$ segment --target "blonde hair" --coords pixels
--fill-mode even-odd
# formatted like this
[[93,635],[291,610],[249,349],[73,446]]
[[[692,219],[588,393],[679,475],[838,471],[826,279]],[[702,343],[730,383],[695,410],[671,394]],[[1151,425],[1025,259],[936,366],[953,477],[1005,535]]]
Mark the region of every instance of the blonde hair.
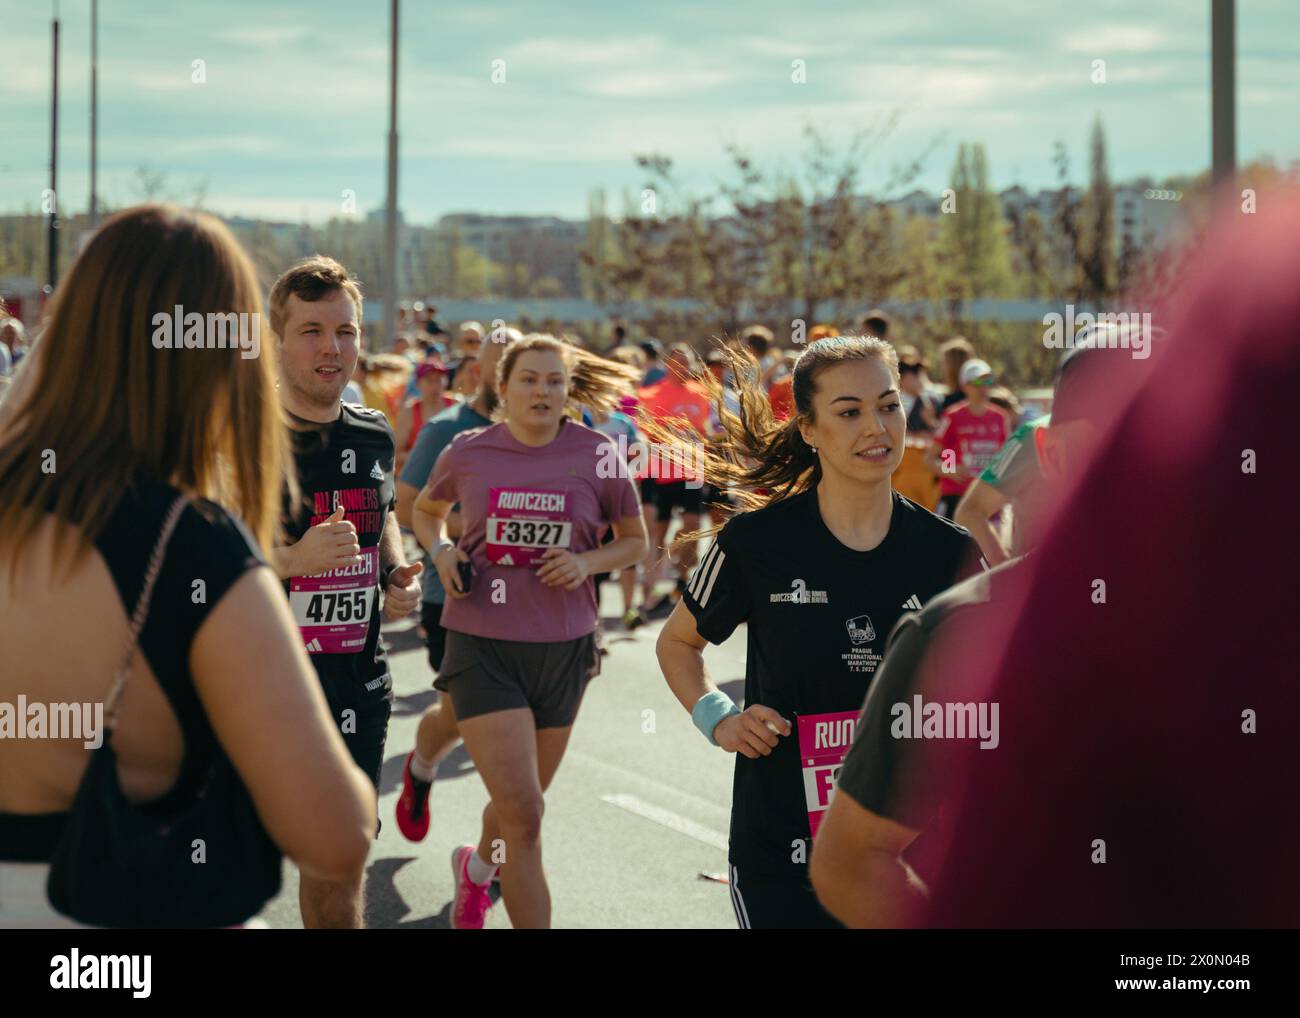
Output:
[[608,357],[625,365],[636,369],[644,373],[646,365],[646,356],[644,351],[635,346],[623,345],[613,348]]
[[[797,361],[792,376],[792,396],[796,412],[787,421],[777,422],[766,390],[758,380],[758,362],[747,349],[723,348],[736,384],[741,413],[736,414],[726,407],[723,387],[712,372],[704,372],[698,382],[706,387],[724,433],[722,439],[686,454],[680,461],[683,467],[702,470],[704,481],[721,489],[730,489],[742,512],[761,508],[805,491],[817,484],[821,477],[820,460],[799,431],[799,423],[815,423],[814,401],[819,374],[838,364],[875,358],[885,363],[895,384],[899,383],[897,354],[891,344],[873,337],[848,335],[825,338],[807,346]],[[649,440],[662,445],[668,458],[678,458],[683,428],[678,421],[655,421],[649,414],[641,414],[637,424]],[[716,531],[717,527],[681,535],[678,540],[693,541]],[[762,496],[749,489],[764,489]]]
[[[263,311],[260,290],[251,261],[224,224],[212,216],[166,204],[147,204],[111,215],[93,236],[55,292],[20,395],[16,387],[0,428],[0,538],[13,566],[48,511],[61,523],[55,545],[75,563],[86,553],[137,470],[220,504],[241,517],[265,551],[279,533],[282,496],[287,482],[295,489],[286,426],[275,390],[273,337],[263,335],[260,356],[245,358],[243,348],[156,349],[152,342],[155,316],[182,305],[186,314],[249,314],[257,324]],[[47,473],[42,464],[53,454],[57,468]]]

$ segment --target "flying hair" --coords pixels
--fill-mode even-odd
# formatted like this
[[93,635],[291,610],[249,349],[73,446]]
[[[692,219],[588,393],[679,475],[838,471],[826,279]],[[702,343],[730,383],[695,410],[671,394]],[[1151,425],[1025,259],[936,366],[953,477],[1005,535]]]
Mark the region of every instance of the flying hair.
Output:
[[[720,344],[737,387],[739,415],[726,408],[723,387],[712,372],[704,372],[697,383],[705,387],[724,432],[721,438],[703,447],[683,451],[682,442],[690,434],[685,420],[651,421],[646,414],[637,422],[648,440],[663,445],[666,456],[690,470],[701,471],[705,482],[730,492],[742,512],[757,510],[807,491],[821,480],[820,460],[799,431],[800,423],[815,423],[814,399],[820,375],[834,365],[873,358],[885,361],[894,382],[898,382],[898,357],[892,345],[880,339],[857,335],[828,337],[807,346],[794,367],[791,389],[796,411],[788,421],[778,422],[773,414],[767,393],[759,382],[759,363],[746,349]],[[679,541],[697,540],[720,529],[716,527],[681,535]]]

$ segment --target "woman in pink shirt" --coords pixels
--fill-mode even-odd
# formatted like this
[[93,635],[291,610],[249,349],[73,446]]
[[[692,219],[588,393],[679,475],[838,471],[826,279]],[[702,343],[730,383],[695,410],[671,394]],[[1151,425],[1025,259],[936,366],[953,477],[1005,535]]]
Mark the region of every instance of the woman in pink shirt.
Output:
[[[488,888],[498,865],[509,860],[501,875],[502,894],[514,928],[550,926],[550,896],[542,869],[540,831],[544,793],[561,761],[587,681],[600,668],[594,635],[598,620],[592,575],[628,567],[645,556],[647,541],[637,493],[619,451],[606,436],[564,416],[569,401],[596,409],[613,410],[634,378],[627,369],[546,336],[535,335],[513,343],[502,357],[497,376],[505,420],[488,427],[463,432],[444,450],[414,507],[414,530],[429,551],[448,595],[441,621],[448,631],[444,662],[435,684],[450,696],[466,747],[490,794],[478,847],[463,844],[452,855],[458,890],[451,917],[455,928],[481,928],[490,901]],[[459,502],[464,529],[458,547],[445,538],[445,517]],[[599,537],[607,524],[614,528],[615,540],[602,547]]]

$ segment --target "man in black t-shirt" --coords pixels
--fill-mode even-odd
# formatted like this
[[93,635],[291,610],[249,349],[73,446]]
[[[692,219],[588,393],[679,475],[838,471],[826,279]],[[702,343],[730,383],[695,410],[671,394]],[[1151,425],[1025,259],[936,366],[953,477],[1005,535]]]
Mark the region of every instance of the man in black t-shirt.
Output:
[[768,755],[736,755],[729,851],[733,904],[742,927],[833,928],[839,924],[817,904],[808,879],[807,858],[853,735],[861,703],[881,659],[886,636],[900,615],[943,590],[964,572],[980,569],[977,547],[962,528],[932,514],[894,492],[888,531],[878,547],[859,552],[843,545],[824,524],[815,488],[731,519],[703,559],[682,598],[701,638],[719,645],[742,623],[748,622],[745,703],[763,705],[790,725]]
[[[285,531],[291,543],[272,551],[305,647],[318,671],[330,710],[355,761],[378,788],[392,698],[390,673],[380,634],[379,593],[384,593],[383,617],[395,622],[419,605],[421,564],[407,565],[395,516],[394,435],[382,413],[339,400],[359,356],[361,295],[358,287],[338,262],[317,256],[293,267],[275,284],[270,297],[272,328],[280,340],[281,402],[290,420],[300,492],[299,502],[285,501]],[[300,902],[305,927],[358,928],[362,925],[361,875],[345,884],[320,881],[303,873],[300,884]]]

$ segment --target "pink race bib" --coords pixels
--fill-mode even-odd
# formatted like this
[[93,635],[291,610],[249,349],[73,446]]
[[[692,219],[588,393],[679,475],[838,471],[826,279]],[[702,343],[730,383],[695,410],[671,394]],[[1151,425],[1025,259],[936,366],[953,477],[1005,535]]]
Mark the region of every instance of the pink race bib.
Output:
[[360,550],[362,562],[357,565],[333,570],[320,575],[290,578],[290,605],[308,654],[334,654],[357,653],[364,647],[368,634],[378,581],[378,547],[367,547]]
[[849,711],[803,716],[796,718],[804,788],[811,836],[815,837],[820,821],[834,794],[836,782],[844,759],[852,743],[859,711]]
[[514,488],[490,488],[486,522],[486,555],[490,563],[503,566],[534,567],[543,563],[543,553],[552,548],[569,549],[573,527],[569,502],[570,494],[566,491]]

